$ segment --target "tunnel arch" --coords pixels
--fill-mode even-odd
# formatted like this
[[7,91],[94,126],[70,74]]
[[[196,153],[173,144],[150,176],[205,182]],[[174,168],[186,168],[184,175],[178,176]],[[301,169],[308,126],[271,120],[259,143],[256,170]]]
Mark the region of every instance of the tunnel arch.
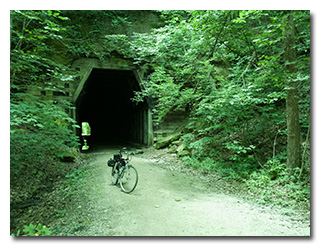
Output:
[[[119,142],[136,143],[148,145],[152,145],[153,141],[153,133],[151,109],[150,103],[147,99],[139,103],[131,101],[134,95],[134,91],[141,91],[141,77],[144,74],[126,60],[120,59],[110,59],[104,62],[94,59],[82,59],[73,65],[80,73],[77,87],[73,96],[73,100],[76,110],[74,116],[79,125],[83,122],[89,122],[91,129],[91,135],[88,141],[92,144]],[[81,132],[80,129],[75,133],[80,136]]]

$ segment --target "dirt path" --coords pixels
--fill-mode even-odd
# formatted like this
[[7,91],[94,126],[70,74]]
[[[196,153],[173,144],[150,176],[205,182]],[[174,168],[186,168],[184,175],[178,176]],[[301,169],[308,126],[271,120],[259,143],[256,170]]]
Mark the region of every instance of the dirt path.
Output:
[[111,169],[106,167],[106,161],[115,153],[117,149],[109,149],[92,153],[92,161],[89,163],[92,173],[88,178],[88,187],[90,191],[88,208],[90,208],[87,212],[91,219],[85,229],[77,231],[74,235],[99,236],[307,236],[311,233],[309,226],[297,221],[295,217],[285,215],[280,211],[250,203],[239,197],[213,192],[207,188],[207,184],[200,177],[170,169],[162,168],[157,160],[134,156],[131,163],[137,168],[139,175],[139,181],[136,189],[130,194],[123,193],[119,186],[112,186],[110,180],[110,173]]

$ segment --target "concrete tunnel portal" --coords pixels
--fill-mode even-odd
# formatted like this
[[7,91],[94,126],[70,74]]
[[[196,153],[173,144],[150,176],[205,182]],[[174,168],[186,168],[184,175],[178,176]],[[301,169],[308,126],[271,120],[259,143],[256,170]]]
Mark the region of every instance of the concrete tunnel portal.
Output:
[[[78,124],[81,125],[81,122],[89,122],[91,129],[91,136],[87,138],[89,145],[109,144],[118,143],[138,143],[147,145],[151,145],[153,140],[151,110],[147,101],[137,103],[131,100],[134,96],[134,91],[140,91],[141,89],[137,76],[133,70],[123,70],[109,69],[93,68],[90,74],[82,86],[81,91],[75,103],[77,111],[76,116]],[[82,131],[78,131],[79,136]]]

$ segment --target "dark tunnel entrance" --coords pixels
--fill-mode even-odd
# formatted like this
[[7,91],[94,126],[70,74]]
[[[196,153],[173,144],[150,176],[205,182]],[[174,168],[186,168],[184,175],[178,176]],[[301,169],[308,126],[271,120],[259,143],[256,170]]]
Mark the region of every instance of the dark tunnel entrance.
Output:
[[[76,100],[77,116],[77,120],[79,125],[83,122],[89,122],[91,129],[91,136],[87,138],[89,145],[93,145],[121,143],[139,143],[149,145],[150,139],[150,112],[147,101],[138,104],[130,99],[134,97],[134,91],[140,91],[140,86],[133,71],[129,70],[123,70],[101,69],[93,68],[88,78],[84,84],[80,94]],[[82,132],[78,130],[78,136]]]

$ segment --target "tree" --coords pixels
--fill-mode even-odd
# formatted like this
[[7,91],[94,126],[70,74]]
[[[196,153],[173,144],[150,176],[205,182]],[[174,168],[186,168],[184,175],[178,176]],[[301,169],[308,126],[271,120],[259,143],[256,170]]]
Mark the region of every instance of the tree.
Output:
[[284,54],[286,77],[287,94],[286,103],[287,129],[287,166],[290,170],[296,167],[301,167],[300,140],[299,108],[298,105],[298,91],[297,86],[298,82],[296,78],[295,79],[297,70],[296,67],[297,63],[296,59],[295,30],[295,25],[293,15],[290,13],[286,19],[286,21],[284,28]]

